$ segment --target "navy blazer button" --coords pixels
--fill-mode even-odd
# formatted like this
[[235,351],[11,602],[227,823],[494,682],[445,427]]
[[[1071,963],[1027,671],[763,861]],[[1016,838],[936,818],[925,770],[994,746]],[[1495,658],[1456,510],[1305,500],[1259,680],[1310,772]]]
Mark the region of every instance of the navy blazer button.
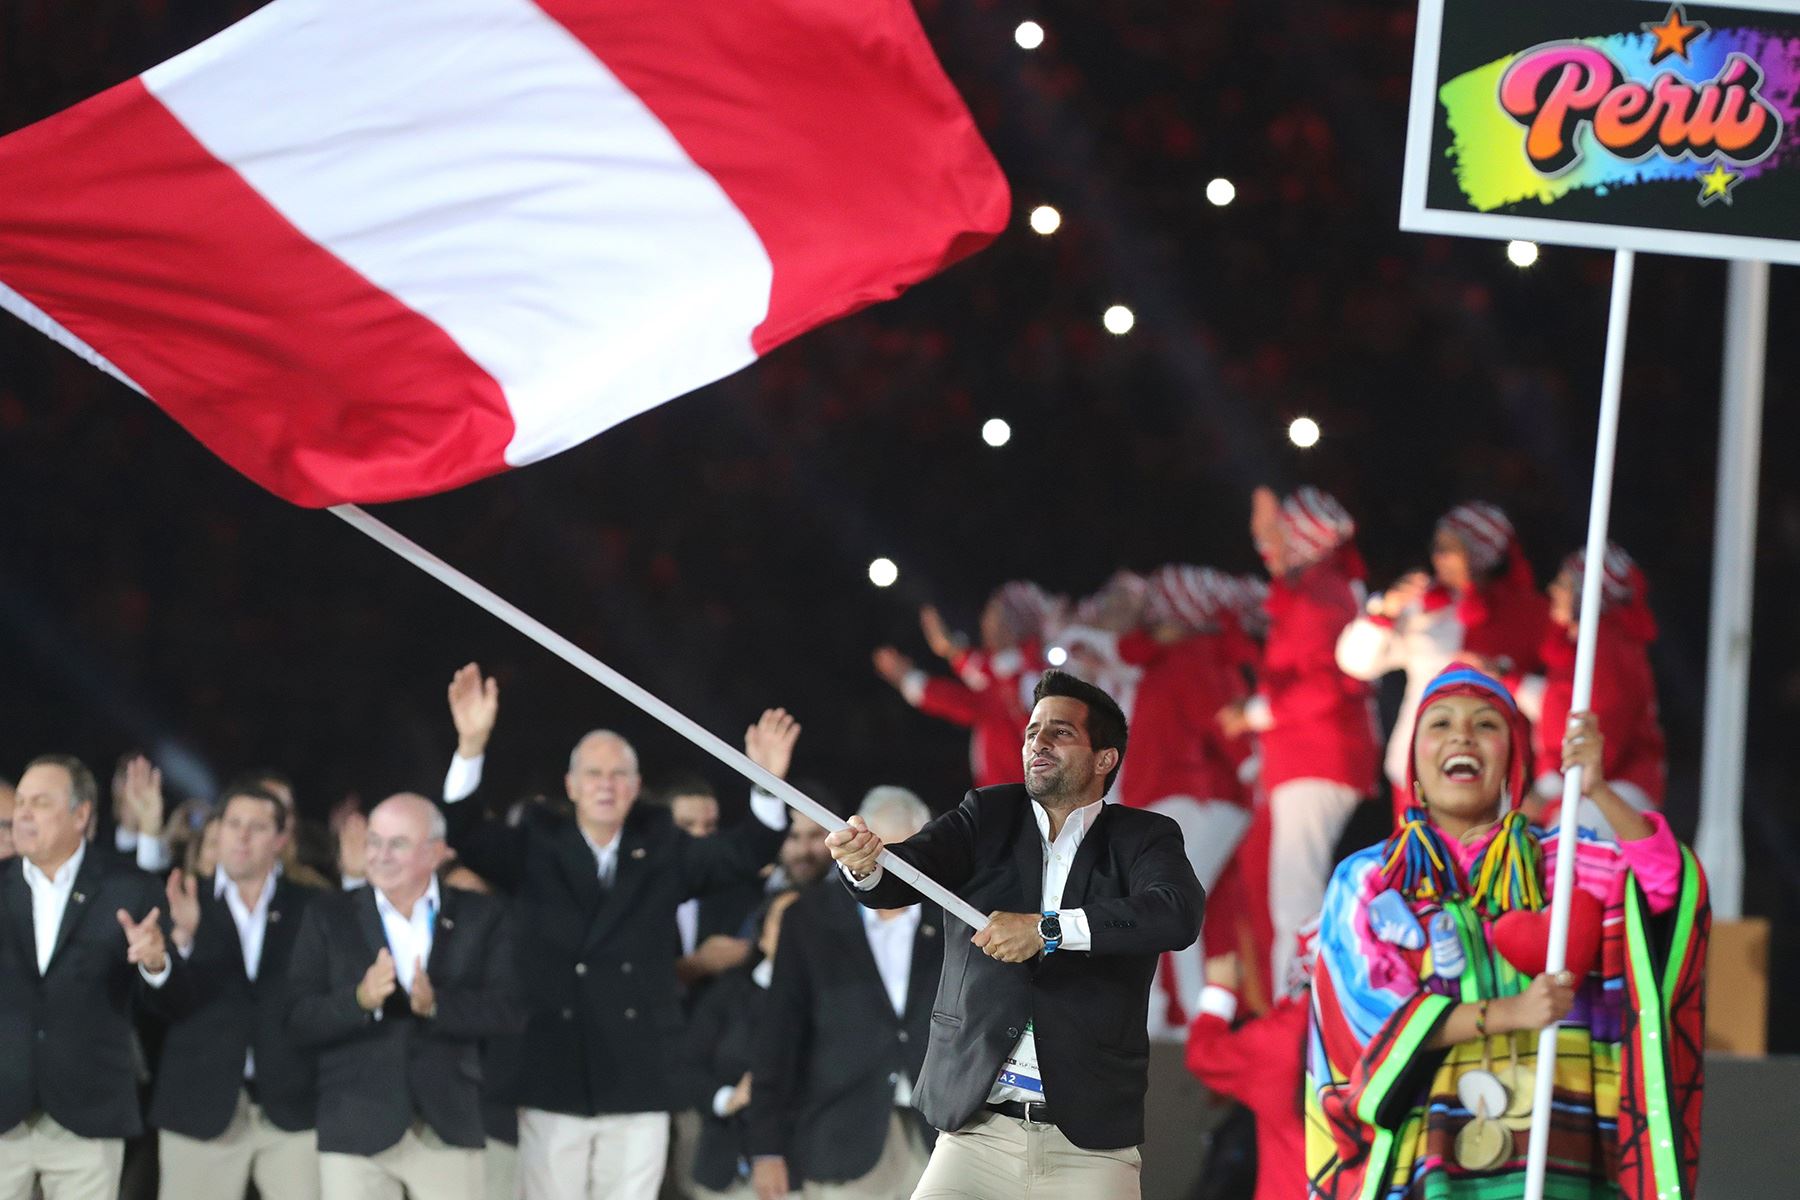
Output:
[[899,1042],[904,1043],[909,1042],[909,1034],[907,1030],[902,1029],[898,1031],[897,1036]]
[[561,1011],[561,1016],[564,1021],[572,1021],[574,1016],[573,1010],[569,1008],[563,1008]]
[[635,1008],[627,1008],[624,1012],[624,1017],[628,1020],[634,1020],[637,1015]]
[[632,972],[633,968],[632,964],[629,962],[625,962],[621,964],[621,973],[628,974]]
[[1006,1031],[1007,1037],[1015,1039],[1020,1036],[1019,1031],[1016,1027],[1008,1027]]
[[35,1039],[41,1042],[46,1039],[46,1032],[41,1029],[35,1031]]
[[583,963],[577,963],[574,969],[577,976],[584,976],[588,972],[587,964]]

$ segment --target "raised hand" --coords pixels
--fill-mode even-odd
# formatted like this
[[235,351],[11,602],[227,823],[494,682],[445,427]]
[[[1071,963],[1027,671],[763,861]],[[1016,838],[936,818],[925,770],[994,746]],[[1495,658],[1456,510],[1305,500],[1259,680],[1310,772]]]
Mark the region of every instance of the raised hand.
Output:
[[356,987],[355,996],[358,1004],[366,1011],[373,1012],[380,1008],[398,987],[395,965],[388,949],[383,947]]
[[1250,531],[1254,543],[1273,571],[1280,572],[1284,559],[1284,544],[1280,499],[1273,490],[1265,486],[1256,488],[1253,493]]
[[778,778],[785,779],[791,762],[793,748],[801,731],[801,725],[784,709],[776,708],[764,711],[758,721],[747,729],[745,735],[745,752],[752,760]]
[[127,961],[154,975],[160,973],[167,964],[166,946],[160,923],[161,909],[153,907],[142,921],[133,921],[128,911],[122,908],[117,911],[116,917],[125,934],[127,945]]
[[435,1016],[437,1007],[434,988],[426,971],[423,957],[416,960],[412,988],[410,992],[410,1006],[413,1013],[419,1017],[428,1019]]
[[165,890],[172,926],[172,938],[178,949],[184,952],[191,951],[201,918],[196,879],[177,868],[170,875]]
[[883,646],[873,651],[872,660],[876,673],[893,687],[900,688],[907,675],[914,669],[912,661],[892,646]]
[[1215,715],[1215,720],[1224,735],[1229,738],[1239,737],[1251,731],[1244,705],[1239,702],[1222,707]]
[[1431,578],[1427,573],[1414,571],[1404,576],[1388,588],[1382,595],[1380,604],[1382,615],[1391,620],[1399,617],[1406,608],[1421,599],[1430,586]]
[[341,878],[365,878],[367,871],[367,846],[368,818],[359,811],[352,809],[343,815],[337,830],[339,874]]
[[153,765],[147,757],[138,754],[127,764],[124,782],[124,807],[130,818],[132,826],[144,836],[157,837],[161,834],[164,818],[164,802],[161,771]]
[[469,663],[456,672],[448,688],[448,700],[452,719],[458,735],[458,756],[472,758],[484,753],[497,719],[499,701],[497,680],[491,676],[484,679],[477,664]]
[[1562,769],[1565,773],[1574,768],[1581,768],[1581,795],[1593,797],[1597,789],[1604,786],[1603,765],[1604,740],[1593,713],[1584,711],[1570,714],[1562,748]]
[[861,817],[853,814],[845,828],[835,830],[826,836],[826,845],[833,859],[858,878],[864,878],[874,870],[883,847],[881,839],[869,830]]
[[943,659],[947,660],[954,656],[960,648],[958,642],[949,632],[938,610],[932,604],[921,607],[919,615],[922,634],[928,646],[934,654]]

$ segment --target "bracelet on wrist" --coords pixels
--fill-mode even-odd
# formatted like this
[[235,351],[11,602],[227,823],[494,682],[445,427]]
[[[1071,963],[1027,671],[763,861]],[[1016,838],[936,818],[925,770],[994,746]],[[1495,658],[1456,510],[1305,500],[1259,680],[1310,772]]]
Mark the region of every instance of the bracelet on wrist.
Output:
[[1484,999],[1479,1002],[1477,1014],[1475,1020],[1475,1025],[1478,1035],[1484,1038],[1488,1036],[1487,1019],[1490,1004],[1490,1000]]

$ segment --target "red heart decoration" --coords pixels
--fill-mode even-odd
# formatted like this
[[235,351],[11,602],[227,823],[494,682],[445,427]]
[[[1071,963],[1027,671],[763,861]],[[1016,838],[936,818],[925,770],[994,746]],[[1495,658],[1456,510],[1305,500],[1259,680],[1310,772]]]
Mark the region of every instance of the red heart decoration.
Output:
[[[1545,972],[1551,916],[1550,910],[1534,911],[1515,910],[1502,915],[1493,925],[1494,948],[1515,968],[1531,979]],[[1603,908],[1599,899],[1577,887],[1572,894],[1566,964],[1578,981],[1586,977],[1598,960],[1602,935]]]

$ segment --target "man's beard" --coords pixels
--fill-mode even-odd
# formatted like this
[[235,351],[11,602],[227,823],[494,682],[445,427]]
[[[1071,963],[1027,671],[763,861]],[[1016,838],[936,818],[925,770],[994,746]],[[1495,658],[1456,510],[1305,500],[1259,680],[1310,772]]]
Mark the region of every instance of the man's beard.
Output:
[[1068,774],[1066,766],[1059,766],[1048,772],[1034,775],[1028,770],[1026,774],[1025,785],[1028,795],[1037,800],[1054,800],[1063,798],[1068,790]]

